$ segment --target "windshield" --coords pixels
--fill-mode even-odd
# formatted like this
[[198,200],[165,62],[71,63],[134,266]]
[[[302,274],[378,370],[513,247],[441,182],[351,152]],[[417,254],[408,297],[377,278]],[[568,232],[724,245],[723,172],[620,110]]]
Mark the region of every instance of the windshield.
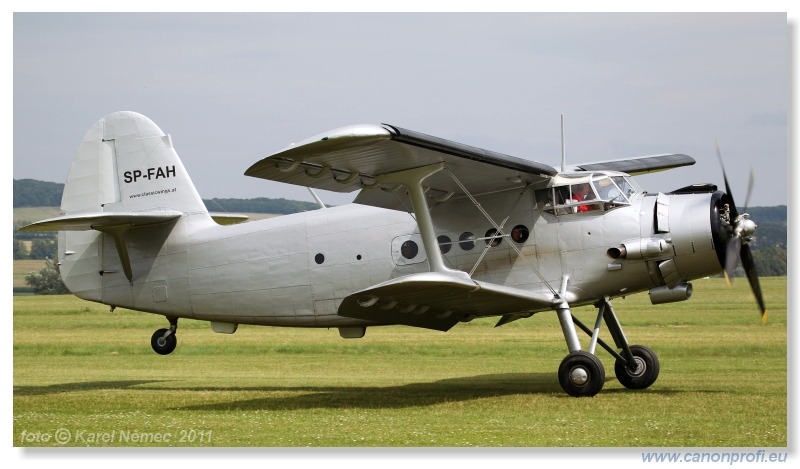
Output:
[[536,191],[536,199],[546,211],[553,211],[557,214],[564,214],[598,210],[607,210],[617,206],[630,204],[630,198],[640,190],[634,181],[623,175],[612,175],[600,173],[595,173],[588,175],[584,174],[579,177],[571,175],[565,177],[563,183],[549,188]]
[[609,202],[623,204],[630,204],[630,197],[639,191],[633,182],[624,176],[600,176],[593,178],[592,182],[600,199]]

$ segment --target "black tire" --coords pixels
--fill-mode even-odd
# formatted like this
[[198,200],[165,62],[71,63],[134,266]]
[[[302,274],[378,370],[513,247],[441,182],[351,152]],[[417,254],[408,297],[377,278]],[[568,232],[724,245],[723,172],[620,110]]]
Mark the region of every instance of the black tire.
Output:
[[605,371],[602,363],[596,356],[584,351],[575,351],[566,356],[562,361],[559,367],[558,374],[560,384],[563,390],[569,395],[575,397],[590,397],[599,393],[603,386],[605,381]]
[[165,327],[154,332],[151,338],[151,346],[155,352],[161,355],[167,355],[175,350],[177,343],[176,335],[173,333],[164,338],[164,334],[168,331]]
[[659,361],[655,353],[650,349],[644,346],[636,345],[632,345],[630,349],[638,366],[636,371],[630,371],[621,360],[615,361],[615,373],[618,380],[623,386],[629,389],[646,389],[654,383],[659,375],[660,367]]

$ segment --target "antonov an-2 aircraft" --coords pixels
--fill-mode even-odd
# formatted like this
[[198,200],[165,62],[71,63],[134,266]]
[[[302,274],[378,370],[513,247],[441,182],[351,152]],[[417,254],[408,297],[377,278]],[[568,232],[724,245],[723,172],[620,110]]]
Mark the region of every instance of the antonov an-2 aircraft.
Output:
[[[345,338],[361,338],[370,326],[404,325],[444,331],[475,318],[497,316],[499,326],[541,312],[556,312],[569,352],[558,368],[558,381],[570,396],[594,396],[604,387],[605,370],[595,353],[598,344],[615,358],[615,376],[626,389],[647,389],[659,375],[658,357],[647,347],[629,344],[612,306],[612,298],[648,291],[653,304],[688,300],[692,293],[691,280],[725,271],[729,276],[741,258],[763,318],[766,311],[748,243],[757,227],[745,212],[739,215],[725,176],[726,193],[711,184],[690,185],[668,193],[646,193],[630,176],[694,164],[694,159],[684,154],[668,154],[555,168],[548,165],[468,146],[390,125],[353,125],[318,135],[258,161],[244,173],[249,176],[338,192],[360,191],[352,204],[243,223],[243,217],[209,214],[174,148],[172,138],[147,118],[134,112],[115,112],[100,119],[87,132],[72,163],[60,206],[63,215],[26,226],[26,230],[58,231],[58,263],[64,283],[78,298],[165,316],[171,326],[155,331],[150,342],[155,352],[166,355],[174,351],[179,317],[209,321],[214,332],[233,333],[239,324],[334,328]],[[572,307],[593,304],[599,309],[592,329],[571,315]],[[615,348],[598,337],[604,322]],[[579,341],[579,328],[590,337],[587,348]]]

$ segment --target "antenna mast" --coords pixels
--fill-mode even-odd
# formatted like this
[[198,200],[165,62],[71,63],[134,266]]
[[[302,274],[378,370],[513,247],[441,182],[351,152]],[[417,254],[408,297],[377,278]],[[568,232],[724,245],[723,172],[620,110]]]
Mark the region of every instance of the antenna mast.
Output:
[[566,160],[565,153],[565,145],[564,122],[564,115],[562,112],[561,117],[561,157],[562,161],[561,166],[561,172],[565,171]]

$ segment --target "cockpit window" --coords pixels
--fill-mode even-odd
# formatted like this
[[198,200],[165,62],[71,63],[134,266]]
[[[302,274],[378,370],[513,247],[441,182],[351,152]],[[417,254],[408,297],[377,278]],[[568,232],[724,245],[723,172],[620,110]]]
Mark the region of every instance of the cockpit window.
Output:
[[599,210],[605,211],[621,205],[629,205],[631,196],[640,191],[637,185],[626,176],[599,173],[564,175],[560,183],[548,188],[537,190],[535,194],[538,208],[557,215],[561,215]]

